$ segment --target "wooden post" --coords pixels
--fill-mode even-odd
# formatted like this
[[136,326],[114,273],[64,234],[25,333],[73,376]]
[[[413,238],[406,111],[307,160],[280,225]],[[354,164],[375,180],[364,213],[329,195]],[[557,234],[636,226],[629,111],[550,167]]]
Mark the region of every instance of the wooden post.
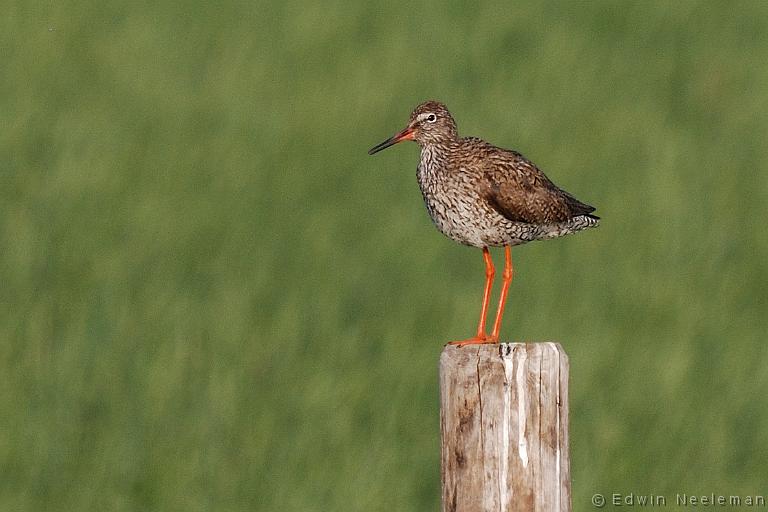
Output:
[[448,345],[443,349],[440,362],[442,512],[511,512],[515,511],[571,512],[571,496],[568,433],[568,357],[559,343],[502,343],[459,347]]

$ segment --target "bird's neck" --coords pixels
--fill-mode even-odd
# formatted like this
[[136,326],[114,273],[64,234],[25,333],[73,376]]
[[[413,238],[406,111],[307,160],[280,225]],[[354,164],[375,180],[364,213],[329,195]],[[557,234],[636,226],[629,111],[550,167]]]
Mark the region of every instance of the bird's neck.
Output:
[[426,169],[443,166],[448,161],[451,149],[451,144],[447,142],[442,143],[426,143],[421,146],[421,153],[420,166]]
[[417,168],[417,178],[423,194],[428,203],[430,195],[434,193],[439,184],[445,179],[446,174],[450,168],[450,148],[439,144],[426,144],[421,146],[421,153],[420,162]]

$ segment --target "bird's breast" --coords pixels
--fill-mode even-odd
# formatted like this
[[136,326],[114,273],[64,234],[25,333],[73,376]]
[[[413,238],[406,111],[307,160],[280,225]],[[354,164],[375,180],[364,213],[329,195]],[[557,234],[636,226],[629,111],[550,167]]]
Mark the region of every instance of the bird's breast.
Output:
[[443,234],[460,243],[481,247],[487,245],[489,236],[496,228],[491,224],[496,212],[489,211],[487,204],[479,195],[476,177],[469,171],[461,168],[451,169],[425,165],[422,161],[417,170],[417,178],[427,210],[434,224]]

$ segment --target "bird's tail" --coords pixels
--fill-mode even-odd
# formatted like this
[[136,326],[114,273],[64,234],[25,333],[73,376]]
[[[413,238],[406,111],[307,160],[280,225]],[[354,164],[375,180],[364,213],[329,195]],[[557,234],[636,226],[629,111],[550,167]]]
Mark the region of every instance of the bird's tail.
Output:
[[588,214],[583,215],[578,215],[564,222],[547,226],[544,234],[538,239],[550,239],[559,237],[589,228],[596,227],[600,224],[600,218],[594,215]]

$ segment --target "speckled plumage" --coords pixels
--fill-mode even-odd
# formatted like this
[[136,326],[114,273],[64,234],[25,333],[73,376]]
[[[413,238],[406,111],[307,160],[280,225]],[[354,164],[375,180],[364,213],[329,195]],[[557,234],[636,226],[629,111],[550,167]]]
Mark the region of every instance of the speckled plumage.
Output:
[[[428,101],[418,106],[411,114],[408,126],[413,132],[412,138],[421,146],[421,158],[417,170],[417,179],[429,214],[437,228],[448,237],[463,244],[477,247],[517,245],[531,241],[558,237],[598,225],[599,218],[590,214],[596,209],[581,202],[552,183],[541,170],[519,153],[496,147],[476,137],[459,137],[454,118],[441,102]],[[428,122],[430,114],[435,116],[435,122]]]
[[[475,137],[460,137],[453,117],[441,102],[428,101],[415,108],[405,129],[370,150],[370,155],[404,140],[414,140],[421,146],[421,156],[417,171],[417,179],[430,217],[441,232],[459,243],[482,248],[486,267],[486,281],[480,318],[476,336],[457,344],[491,343],[498,341],[507,292],[513,274],[510,247],[536,240],[555,238],[598,225],[600,219],[592,214],[595,208],[579,201],[550,181],[544,173],[518,152],[499,148]],[[505,265],[497,315],[490,336],[485,329],[485,321],[494,273],[494,267],[488,250],[489,246],[505,246]]]

